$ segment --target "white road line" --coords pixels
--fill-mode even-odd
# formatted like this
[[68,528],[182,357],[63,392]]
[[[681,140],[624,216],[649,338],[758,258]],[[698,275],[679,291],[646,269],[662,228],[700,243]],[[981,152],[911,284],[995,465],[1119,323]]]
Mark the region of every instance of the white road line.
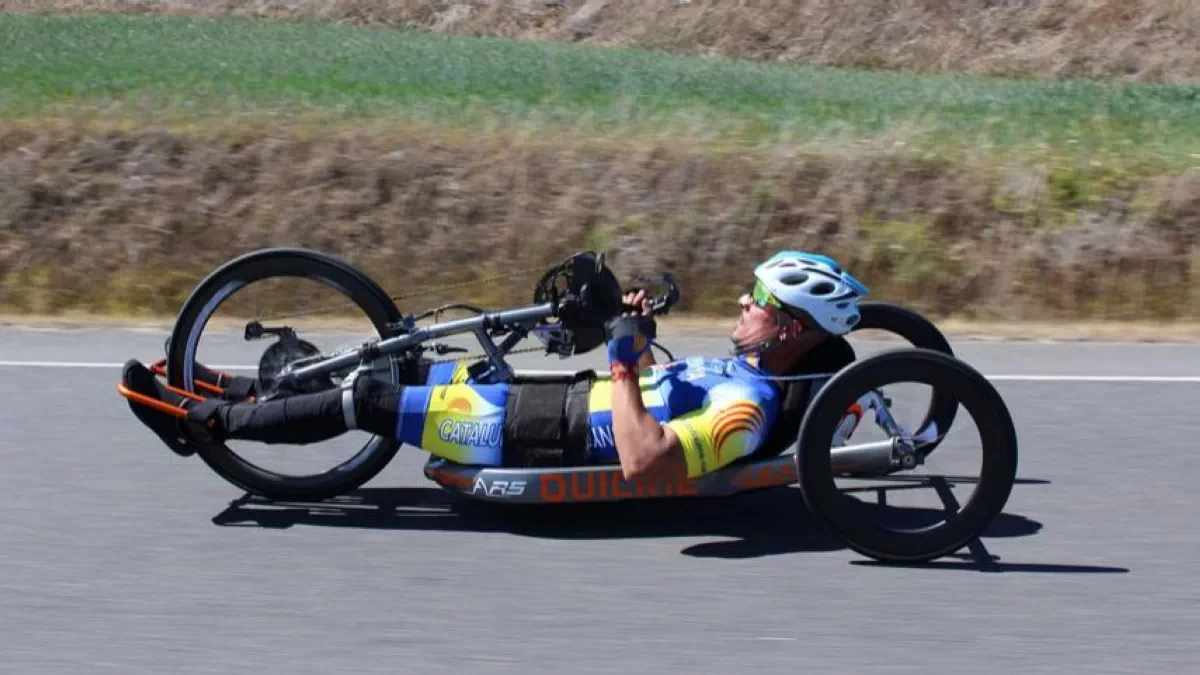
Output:
[[[40,361],[0,361],[0,367],[56,368],[109,369],[121,369],[125,363],[89,362],[62,362]],[[257,366],[231,365],[218,365],[207,366],[217,370],[257,370]]]
[[[997,374],[985,376],[991,381],[1040,382],[1156,383],[1200,383],[1200,376],[1158,376],[1112,375]],[[124,363],[110,362],[72,362],[0,360],[0,367],[30,368],[120,369]],[[206,365],[210,368],[228,371],[256,371],[258,366],[231,364]],[[522,373],[543,372],[518,369]]]

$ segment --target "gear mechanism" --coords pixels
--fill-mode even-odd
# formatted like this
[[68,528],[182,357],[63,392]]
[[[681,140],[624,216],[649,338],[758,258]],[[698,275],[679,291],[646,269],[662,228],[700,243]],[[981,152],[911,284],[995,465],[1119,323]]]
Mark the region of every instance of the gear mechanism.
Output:
[[[258,370],[259,390],[269,395],[276,393],[276,388],[281,372],[288,366],[307,359],[320,356],[322,351],[314,345],[295,336],[293,331],[282,332],[280,339],[267,348],[260,358]],[[315,393],[335,386],[328,375],[306,381],[297,389],[295,393]]]
[[533,299],[537,303],[556,302],[565,295],[573,295],[583,304],[567,306],[558,316],[559,324],[555,335],[541,336],[554,351],[564,355],[585,353],[604,343],[605,335],[604,324],[621,312],[621,285],[604,261],[604,255],[589,251],[584,251],[571,256],[545,273],[536,284]]

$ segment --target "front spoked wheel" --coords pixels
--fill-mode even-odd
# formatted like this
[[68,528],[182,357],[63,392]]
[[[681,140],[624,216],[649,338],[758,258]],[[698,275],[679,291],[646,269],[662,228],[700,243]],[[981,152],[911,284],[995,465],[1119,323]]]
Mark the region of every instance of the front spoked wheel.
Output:
[[[818,394],[802,423],[796,460],[802,496],[815,518],[859,553],[881,561],[907,563],[922,562],[949,555],[983,534],[1002,512],[1013,487],[1017,465],[1017,440],[1013,421],[1005,403],[990,382],[967,364],[938,351],[902,348],[877,354],[843,368]],[[958,429],[937,439],[943,444],[937,459],[950,470],[942,472],[919,448],[933,438],[913,438],[893,408],[892,391],[899,384],[925,385],[954,400],[971,417],[976,434]],[[875,418],[882,441],[868,437],[873,413],[869,413],[844,448],[831,448],[838,419],[865,396],[883,404],[884,416]],[[888,447],[890,439],[895,463],[891,466],[875,464],[869,471],[846,462],[850,449]],[[954,487],[974,490],[966,499],[954,496]],[[960,414],[958,427],[968,427]]]
[[[209,397],[196,381],[201,366],[255,380],[257,400],[310,393],[338,387],[358,366],[301,385],[298,391],[278,391],[274,383],[283,367],[391,335],[400,316],[391,301],[370,279],[344,261],[322,253],[300,249],[267,249],[229,261],[199,284],[181,310],[168,345],[168,380],[175,386]],[[355,489],[381,472],[401,445],[392,439],[351,431],[325,442],[304,445],[274,444],[235,440],[196,451],[203,461],[227,481],[253,494],[276,500],[321,500]],[[359,375],[399,384],[407,373],[395,360],[383,355],[367,365],[368,371]]]

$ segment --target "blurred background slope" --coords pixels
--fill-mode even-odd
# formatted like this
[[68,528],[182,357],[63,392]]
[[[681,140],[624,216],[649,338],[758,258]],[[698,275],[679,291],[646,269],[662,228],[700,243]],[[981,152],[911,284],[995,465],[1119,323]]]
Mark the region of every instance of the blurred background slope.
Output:
[[[1191,2],[1033,1],[682,2],[409,2],[358,0],[267,2],[0,0],[0,78],[0,309],[12,313],[172,314],[195,282],[221,260],[262,245],[305,245],[340,253],[362,265],[395,293],[541,266],[582,247],[608,250],[620,274],[672,270],[688,289],[682,310],[700,313],[725,311],[755,261],[779,247],[804,247],[838,256],[878,293],[934,315],[984,320],[1083,319],[1188,320],[1200,314],[1197,237],[1200,227],[1200,5]],[[487,305],[526,301],[532,278],[468,289],[471,297]]]

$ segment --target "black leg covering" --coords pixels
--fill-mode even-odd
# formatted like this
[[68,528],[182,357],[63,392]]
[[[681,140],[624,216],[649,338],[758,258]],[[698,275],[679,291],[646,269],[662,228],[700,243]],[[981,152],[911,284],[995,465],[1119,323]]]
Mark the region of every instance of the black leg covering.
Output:
[[399,404],[403,386],[394,385],[389,382],[376,379],[362,378],[356,383],[354,396],[356,427],[372,434],[390,438],[396,435],[398,424]]
[[212,434],[220,440],[251,440],[271,444],[306,444],[331,439],[349,430],[345,413],[345,396],[350,395],[354,413],[354,428],[387,437],[393,436],[396,428],[397,405],[402,388],[383,381],[359,377],[351,391],[336,389],[308,394],[297,394],[260,403],[240,403],[232,404],[210,401],[195,408],[195,413],[206,418],[213,416],[215,423]]
[[272,444],[301,444],[317,442],[338,436],[347,430],[342,413],[342,391],[337,389],[309,394],[300,394],[260,403],[239,403],[220,407],[216,413],[216,435],[224,439],[235,440],[240,439],[257,441]]

